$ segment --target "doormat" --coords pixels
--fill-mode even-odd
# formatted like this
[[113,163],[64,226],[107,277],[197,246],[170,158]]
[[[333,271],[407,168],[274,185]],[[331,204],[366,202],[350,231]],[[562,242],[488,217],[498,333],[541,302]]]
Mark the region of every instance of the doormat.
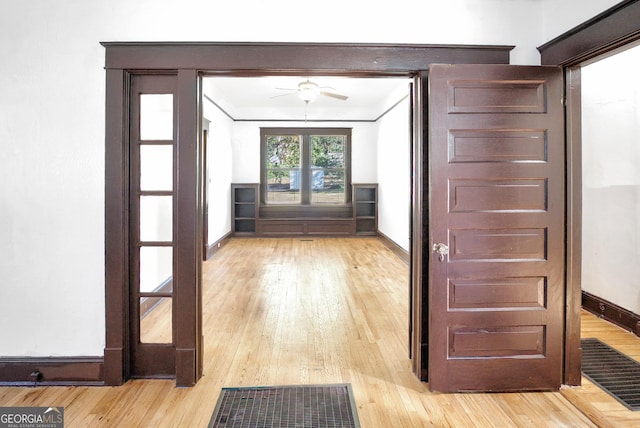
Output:
[[208,428],[244,427],[249,428],[360,428],[350,383],[327,385],[274,386],[266,387],[222,388]]
[[640,363],[605,344],[597,339],[590,338],[581,340],[582,352],[582,374],[596,384],[629,409],[635,411],[640,410]]

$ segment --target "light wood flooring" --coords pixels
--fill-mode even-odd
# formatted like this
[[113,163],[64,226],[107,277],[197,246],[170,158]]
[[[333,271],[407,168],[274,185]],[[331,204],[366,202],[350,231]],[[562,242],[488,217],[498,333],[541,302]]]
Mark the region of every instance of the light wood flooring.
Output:
[[[221,387],[265,385],[352,383],[361,427],[597,427],[585,414],[602,426],[628,427],[640,425],[640,416],[628,410],[586,380],[582,388],[563,388],[560,392],[469,394],[438,394],[429,392],[428,385],[417,380],[411,372],[408,357],[408,267],[376,238],[320,239],[274,239],[248,238],[231,240],[204,265],[204,320],[205,347],[204,376],[194,388],[176,388],[170,380],[133,380],[120,387],[72,387],[0,388],[0,406],[64,406],[66,427],[207,427]],[[596,337],[638,358],[640,354],[640,339],[584,312],[583,319],[583,337]]]

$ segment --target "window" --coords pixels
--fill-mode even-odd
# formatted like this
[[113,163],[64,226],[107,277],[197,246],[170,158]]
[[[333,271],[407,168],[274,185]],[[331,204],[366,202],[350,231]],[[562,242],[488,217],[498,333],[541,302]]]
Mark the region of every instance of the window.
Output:
[[261,179],[262,191],[262,203],[266,205],[342,205],[350,203],[350,150],[351,128],[261,128],[262,163]]

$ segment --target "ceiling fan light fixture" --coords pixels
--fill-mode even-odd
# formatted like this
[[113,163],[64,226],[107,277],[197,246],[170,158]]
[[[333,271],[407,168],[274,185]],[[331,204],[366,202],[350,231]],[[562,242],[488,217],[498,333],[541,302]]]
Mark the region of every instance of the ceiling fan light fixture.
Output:
[[308,103],[313,101],[318,97],[319,91],[318,85],[314,83],[307,80],[308,81],[302,82],[298,85],[299,89],[298,94],[301,99]]
[[317,93],[316,93],[312,91],[305,91],[299,93],[300,98],[306,102],[310,102],[314,101],[317,97]]

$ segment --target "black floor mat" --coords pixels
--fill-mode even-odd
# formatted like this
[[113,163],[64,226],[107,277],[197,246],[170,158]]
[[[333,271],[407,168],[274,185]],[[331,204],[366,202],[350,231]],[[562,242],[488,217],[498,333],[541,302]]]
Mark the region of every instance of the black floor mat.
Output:
[[596,384],[628,408],[635,411],[640,410],[640,363],[628,357],[597,339],[581,339],[582,353],[582,374]]
[[317,385],[229,388],[223,388],[220,395],[209,425],[210,428],[244,427],[251,428],[360,428],[350,384],[337,384],[335,385]]

